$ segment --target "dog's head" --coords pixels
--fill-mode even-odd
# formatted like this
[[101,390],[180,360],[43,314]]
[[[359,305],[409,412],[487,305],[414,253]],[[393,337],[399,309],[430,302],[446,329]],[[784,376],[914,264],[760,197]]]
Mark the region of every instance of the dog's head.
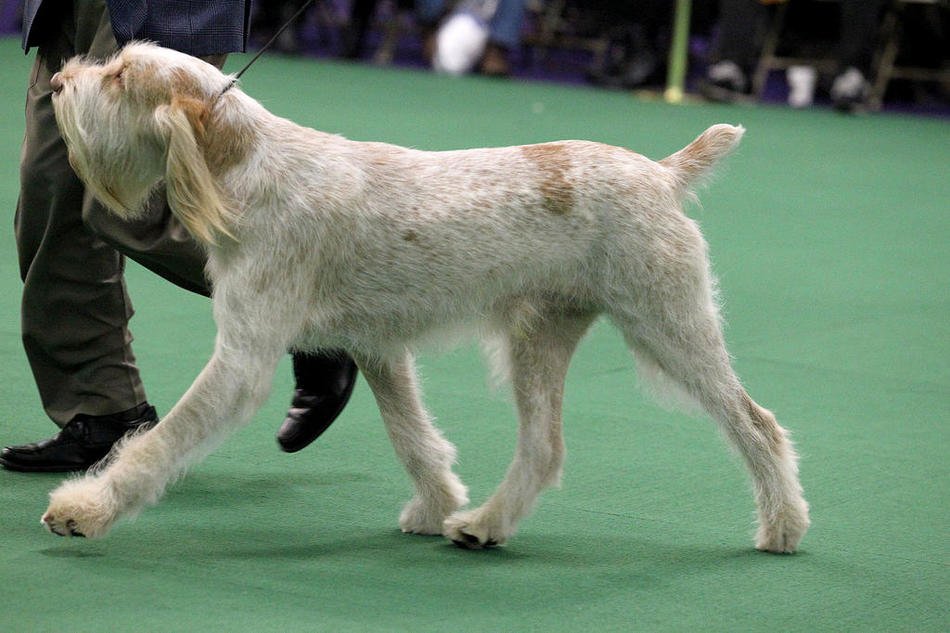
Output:
[[143,214],[146,201],[154,188],[164,180],[170,208],[198,241],[213,245],[221,236],[232,237],[232,212],[212,170],[234,135],[225,122],[227,116],[217,111],[225,107],[226,99],[220,96],[232,80],[212,65],[190,56],[148,43],[130,43],[105,63],[94,63],[81,58],[71,59],[51,81],[56,119],[68,147],[71,164],[92,192],[115,214],[132,219]]

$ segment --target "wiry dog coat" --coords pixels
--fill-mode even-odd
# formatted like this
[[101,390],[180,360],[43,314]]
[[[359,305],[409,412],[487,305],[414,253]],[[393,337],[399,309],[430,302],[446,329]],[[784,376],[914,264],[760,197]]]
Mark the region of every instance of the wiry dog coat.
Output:
[[[750,468],[759,516],[758,549],[793,552],[808,526],[808,512],[798,480],[795,451],[773,415],[751,400],[733,371],[724,343],[703,237],[681,208],[691,186],[738,143],[742,128],[714,125],[684,149],[657,163],[622,148],[578,141],[466,151],[424,152],[385,144],[356,142],[304,128],[272,115],[237,88],[223,93],[231,79],[202,61],[148,44],[131,44],[105,65],[72,60],[55,80],[54,106],[75,167],[88,186],[118,215],[134,218],[155,186],[163,181],[172,210],[208,252],[218,333],[214,355],[188,392],[154,430],[125,442],[103,468],[56,489],[43,521],[55,533],[100,536],[119,518],[157,500],[168,482],[254,413],[268,393],[276,364],[287,349],[344,349],[356,359],[374,393],[393,445],[415,485],[415,495],[403,510],[399,523],[405,532],[440,533],[468,548],[505,543],[544,488],[558,482],[562,466],[561,402],[565,374],[573,350],[594,319],[603,314],[619,328],[643,371],[685,394],[714,418]],[[465,511],[466,489],[452,470],[454,447],[435,429],[421,402],[410,351],[417,342],[464,324],[499,339],[521,419],[516,455],[503,482],[483,506]]]

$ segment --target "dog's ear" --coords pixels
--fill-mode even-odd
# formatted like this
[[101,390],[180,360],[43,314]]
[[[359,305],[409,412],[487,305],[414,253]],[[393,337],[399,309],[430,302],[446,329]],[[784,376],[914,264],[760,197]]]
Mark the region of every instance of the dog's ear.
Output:
[[177,98],[169,105],[159,106],[155,112],[156,121],[167,142],[167,161],[165,179],[168,201],[172,210],[189,232],[199,241],[208,245],[215,245],[221,237],[235,239],[231,229],[234,218],[209,169],[199,141],[204,135],[205,104],[195,99]]

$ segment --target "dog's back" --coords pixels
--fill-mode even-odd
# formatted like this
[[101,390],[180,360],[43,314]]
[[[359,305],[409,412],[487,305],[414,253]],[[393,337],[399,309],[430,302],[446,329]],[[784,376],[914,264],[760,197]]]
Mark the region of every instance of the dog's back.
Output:
[[[682,202],[691,187],[740,141],[743,128],[717,124],[682,150],[658,163],[624,148],[586,141],[561,141],[534,145],[428,153],[379,143],[362,143],[318,136],[314,141],[329,147],[315,155],[333,153],[345,157],[333,167],[323,166],[311,184],[312,202],[296,209],[283,208],[288,229],[274,228],[269,212],[258,214],[267,227],[247,222],[242,242],[273,241],[268,252],[298,252],[309,268],[320,272],[310,339],[334,346],[357,339],[375,346],[422,337],[431,340],[432,330],[466,324],[477,318],[506,319],[512,305],[543,301],[570,303],[587,310],[605,311],[617,295],[633,293],[632,278],[645,283],[675,255],[689,261],[704,259],[705,244],[693,222],[682,213]],[[290,222],[298,213],[311,216]],[[326,195],[332,187],[339,197]]]

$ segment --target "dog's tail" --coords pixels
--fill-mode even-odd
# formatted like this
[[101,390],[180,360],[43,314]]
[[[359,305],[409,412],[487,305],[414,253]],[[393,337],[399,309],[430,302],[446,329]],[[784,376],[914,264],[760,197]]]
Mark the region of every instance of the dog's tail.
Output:
[[704,178],[708,177],[713,166],[721,159],[730,153],[737,146],[745,131],[743,127],[724,124],[718,124],[710,127],[685,148],[661,160],[660,164],[671,170],[682,189],[687,190],[702,182]]

